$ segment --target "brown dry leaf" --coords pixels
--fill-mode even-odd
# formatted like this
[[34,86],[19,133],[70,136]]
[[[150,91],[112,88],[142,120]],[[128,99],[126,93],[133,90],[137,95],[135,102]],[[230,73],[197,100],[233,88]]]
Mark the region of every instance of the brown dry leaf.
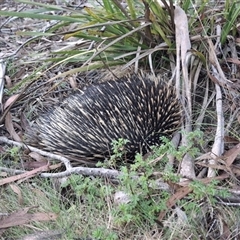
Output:
[[231,239],[232,234],[230,229],[232,228],[230,227],[229,227],[226,221],[224,221],[224,218],[223,220],[221,216],[221,223],[223,231],[223,233],[221,237],[221,240]]
[[222,160],[222,156],[220,159],[220,157],[215,160],[218,160],[217,164],[211,164],[200,162],[195,163],[198,164],[200,166],[201,166],[209,168],[209,167],[213,169],[225,171],[227,174],[231,175],[234,179],[239,176],[240,176],[240,168],[238,166],[232,165],[228,166],[226,162]]
[[14,95],[8,98],[6,102],[4,104],[4,109],[5,109],[12,104],[12,103],[16,101],[16,100],[20,95],[21,94],[17,94],[15,95]]
[[12,119],[11,113],[9,112],[8,112],[5,118],[5,126],[11,137],[16,141],[20,142],[22,141],[20,137],[18,135],[14,129]]
[[13,184],[8,185],[10,186],[10,187],[13,191],[15,193],[18,195],[18,202],[21,206],[23,204],[23,200],[22,193],[20,189],[17,185]]
[[[239,143],[224,154],[224,155],[217,158],[215,159],[218,161],[217,164],[210,164],[202,162],[196,162],[196,164],[197,164],[204,167],[210,167],[214,169],[221,170],[222,170],[228,173],[232,174],[233,172],[238,174],[239,176],[239,168],[238,170],[237,166],[232,166],[232,164],[236,158],[240,153],[240,143]],[[206,153],[196,159],[198,160],[209,160],[210,158],[210,153]]]
[[240,153],[240,143],[238,144],[229,150],[224,154],[224,156],[226,159],[226,166],[228,166],[228,167],[232,165],[232,164],[236,158]]
[[23,163],[23,168],[26,170],[30,170],[38,168],[43,166],[47,164],[48,163],[47,161],[43,162],[32,161],[30,162]]
[[212,164],[200,162],[197,162],[199,163],[195,163],[200,166],[209,168],[209,167],[213,169],[222,170],[228,172],[228,168],[224,165],[218,163],[216,164]]
[[237,165],[233,165],[231,168],[231,170],[234,174],[236,178],[240,176],[240,169]]
[[[235,41],[238,46],[240,43],[240,38],[235,38]],[[239,27],[238,26],[238,28],[239,28]]]
[[7,75],[5,75],[6,86],[8,89],[12,87],[12,79]]
[[53,165],[50,165],[49,168],[50,170],[54,170],[59,168],[63,166],[63,163],[61,162]]
[[232,169],[231,169],[235,176],[235,178],[238,178],[240,175],[240,169],[234,166]]
[[30,151],[29,156],[38,162],[45,162],[46,164],[47,161],[43,156],[35,152],[31,152]]
[[69,77],[68,79],[70,84],[73,89],[77,89],[77,84],[76,77]]
[[35,213],[28,213],[28,211],[36,207],[27,207],[29,208],[24,208],[15,212],[4,218],[0,220],[0,229],[8,228],[10,227],[22,225],[28,223],[32,221],[49,221],[56,220],[58,216],[54,213],[39,213],[41,212]]
[[31,188],[31,192],[35,194],[33,195],[36,196],[36,197],[41,199],[42,201],[43,202],[47,204],[49,203],[50,205],[51,203],[49,199],[49,196],[46,194],[47,193],[41,190],[42,189],[34,188],[35,187]]
[[236,58],[228,58],[226,59],[228,63],[229,62],[239,65],[240,65],[240,60]]
[[[45,166],[48,162],[48,161],[44,159],[45,160],[41,162],[35,161],[23,163],[23,165],[24,169],[29,170],[35,169],[41,167]],[[58,169],[61,167],[62,167],[63,164],[60,162],[61,163],[54,164],[49,166],[49,170],[53,170]]]
[[[176,202],[184,197],[190,193],[191,193],[192,189],[188,186],[184,186],[186,187],[182,187],[177,190],[175,194],[174,194],[168,199],[167,204],[166,203],[168,209],[169,209],[174,206]],[[158,220],[159,221],[161,222],[165,216],[167,212],[166,210],[164,211],[162,211],[159,213]]]
[[210,160],[211,158],[210,154],[212,153],[210,152],[206,152],[208,153],[205,153],[196,158],[196,160],[200,160],[198,161],[203,160]]
[[[192,188],[188,185],[193,181],[188,180],[190,181],[185,181],[185,186],[181,187],[168,199],[167,204],[166,204],[168,209],[172,208],[176,203],[179,199],[180,200],[190,193],[192,192]],[[229,177],[229,174],[223,174],[221,175],[216,177],[200,179],[198,180],[200,181],[205,184],[206,184],[214,180],[221,180],[225,179]],[[162,210],[159,214],[158,221],[160,221],[161,222],[165,216],[167,212],[167,210],[163,211]],[[176,187],[176,184],[175,185]]]
[[224,136],[224,141],[226,144],[230,144],[228,143],[233,144],[238,144],[239,142],[237,138],[230,136]]
[[27,179],[25,178],[33,177],[37,175],[42,172],[48,171],[49,169],[49,164],[46,165],[41,167],[40,167],[31,171],[26,172],[15,176],[13,176],[6,178],[0,180],[0,186],[4,185],[8,183],[14,182],[18,180]]
[[25,114],[22,112],[20,116],[20,124],[23,130],[24,128],[25,132],[29,127],[30,129],[30,125]]

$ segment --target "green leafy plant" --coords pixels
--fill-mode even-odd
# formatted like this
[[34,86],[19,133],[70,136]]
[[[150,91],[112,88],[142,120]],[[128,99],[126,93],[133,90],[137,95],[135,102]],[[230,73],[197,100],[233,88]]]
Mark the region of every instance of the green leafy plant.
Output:
[[240,10],[240,5],[238,1],[233,1],[227,0],[225,3],[225,11],[224,13],[225,17],[225,21],[224,25],[222,29],[221,40],[221,44],[223,44],[226,42],[228,34],[229,35],[236,35],[237,31],[237,28],[236,21],[239,20]]
[[94,230],[92,234],[92,237],[95,239],[102,239],[111,240],[115,240],[119,239],[116,233],[115,233],[111,231],[105,227],[96,227],[98,228]]
[[123,160],[126,153],[125,147],[126,145],[129,141],[129,140],[121,138],[117,140],[113,140],[111,144],[112,146],[113,154],[111,155],[109,160],[108,160],[110,165],[112,165],[116,167],[117,161],[121,160],[121,159]]
[[21,151],[19,147],[13,146],[15,147],[8,148],[5,153],[0,155],[0,161],[2,165],[9,165],[11,163],[12,165],[20,163],[19,162],[19,157],[21,153]]
[[215,180],[214,180],[207,184],[205,184],[199,181],[193,181],[191,184],[193,191],[189,196],[194,200],[197,201],[205,199],[205,198],[209,200],[212,205],[215,205],[216,201],[216,196],[223,197],[225,198],[229,196],[229,192],[225,189],[221,190],[222,189],[218,189],[219,182]]

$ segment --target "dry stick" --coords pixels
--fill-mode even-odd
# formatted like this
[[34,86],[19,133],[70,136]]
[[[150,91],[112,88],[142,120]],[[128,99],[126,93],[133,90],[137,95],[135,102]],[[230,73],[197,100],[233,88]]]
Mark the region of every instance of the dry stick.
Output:
[[[101,168],[78,167],[72,167],[69,160],[67,158],[40,150],[34,147],[29,146],[25,144],[10,140],[5,137],[0,137],[0,142],[25,148],[45,156],[61,161],[65,165],[66,169],[66,171],[58,173],[41,173],[40,176],[46,178],[54,178],[65,177],[70,175],[74,173],[83,175],[88,176],[98,176],[105,177],[111,179],[117,179],[120,175],[122,173],[116,170]],[[159,180],[155,181],[157,187],[161,190],[169,190],[170,186],[165,182],[160,179],[157,179]],[[8,168],[0,167],[0,170],[8,172],[17,173],[24,173],[27,171],[22,171],[18,170],[16,171]],[[133,178],[137,180],[138,180],[138,176],[134,176]]]
[[[177,66],[176,79],[176,87],[179,98],[180,96],[180,66],[182,67],[183,81],[182,94],[183,98],[186,98],[187,100],[185,105],[183,104],[185,119],[184,125],[181,127],[187,132],[182,135],[182,146],[188,146],[188,141],[186,137],[187,134],[192,131],[191,121],[192,119],[192,111],[191,88],[191,83],[189,80],[188,67],[191,54],[189,51],[191,49],[191,45],[188,28],[188,24],[187,17],[184,11],[179,7],[175,7],[174,14],[175,19],[174,19],[176,30],[175,36],[176,38],[176,43],[177,63],[176,68]],[[185,177],[191,178],[192,179],[196,177],[194,168],[193,159],[189,153],[186,153],[183,158],[181,163],[181,167],[180,174]]]
[[3,95],[4,83],[4,79],[6,68],[6,64],[1,58],[0,61],[0,111],[1,113],[3,109],[2,102]]
[[37,148],[29,146],[23,143],[18,142],[10,140],[5,137],[0,137],[0,142],[2,142],[10,145],[14,145],[20,147],[24,147],[22,148],[28,149],[41,155],[49,157],[53,159],[55,159],[61,161],[65,166],[67,170],[72,168],[70,161],[66,158],[58,155],[43,151]]
[[[66,167],[66,171],[58,173],[42,173],[41,176],[44,177],[62,177],[71,175],[72,173],[76,173],[84,175],[101,176],[103,176],[111,178],[116,178],[120,175],[119,171],[101,168],[97,168],[77,167],[73,168],[71,165],[70,161],[66,158],[58,155],[43,151],[37,148],[26,145],[26,144],[10,140],[5,137],[0,137],[0,142],[25,148],[42,155],[45,156],[61,161],[65,166]],[[6,168],[0,168],[2,170],[6,170]],[[25,171],[21,172],[24,173]]]
[[[209,38],[208,42],[209,46],[209,60],[211,64],[212,72],[215,79],[216,99],[216,104],[217,122],[217,126],[214,143],[212,148],[212,152],[211,155],[212,159],[208,162],[211,164],[216,164],[215,161],[216,158],[222,155],[224,148],[224,140],[223,142],[224,134],[224,119],[223,112],[222,99],[222,95],[220,86],[225,86],[229,81],[225,76],[223,71],[220,65],[215,52],[215,49],[211,40]],[[210,168],[209,169],[207,177],[214,177],[216,174],[214,169]]]
[[69,176],[72,174],[78,174],[86,176],[98,176],[107,178],[112,179],[116,179],[120,176],[120,172],[116,170],[107,169],[103,168],[98,168],[80,167],[73,167],[69,169],[68,169],[65,171],[57,173],[43,173],[42,172],[41,177],[48,178],[57,178]]
[[[216,163],[215,159],[218,157],[222,155],[224,147],[224,141],[223,143],[224,133],[224,119],[222,105],[222,95],[220,86],[216,83],[215,85],[216,91],[216,103],[217,121],[217,126],[216,133],[211,155],[212,159],[208,162],[211,164],[216,164]],[[211,177],[212,177],[216,176],[215,169],[209,168],[208,175],[206,176]]]

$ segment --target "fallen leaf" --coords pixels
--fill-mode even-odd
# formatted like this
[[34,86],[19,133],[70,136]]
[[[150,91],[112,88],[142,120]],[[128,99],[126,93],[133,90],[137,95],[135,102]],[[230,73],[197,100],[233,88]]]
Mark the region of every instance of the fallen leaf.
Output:
[[13,184],[10,184],[9,186],[12,190],[12,191],[18,195],[18,202],[21,206],[23,204],[23,200],[22,193],[20,189],[17,185]]
[[47,160],[44,162],[32,161],[28,162],[24,162],[22,165],[25,170],[30,170],[45,166],[47,164]]
[[[185,181],[185,184],[186,186],[181,187],[177,190],[176,191],[168,200],[166,204],[167,208],[169,209],[173,207],[176,203],[179,199],[180,200],[186,196],[190,193],[192,192],[192,188],[188,185],[193,181],[187,180],[189,181]],[[206,184],[214,180],[221,180],[225,179],[229,177],[229,174],[222,174],[222,175],[214,177],[201,179],[197,180],[200,181],[205,184]],[[161,222],[165,216],[168,210],[164,210],[159,213],[158,220],[159,221]]]
[[[177,201],[181,199],[187,195],[192,192],[192,188],[188,187],[190,186],[184,186],[186,187],[182,187],[175,192],[175,194],[174,194],[168,199],[167,204],[166,203],[168,209],[169,209],[174,206]],[[159,213],[158,221],[160,221],[161,222],[165,216],[167,212],[167,210],[164,210]]]
[[69,77],[68,79],[71,86],[71,88],[76,89],[77,89],[77,84],[76,77]]
[[7,99],[7,100],[4,104],[4,110],[13,103],[15,102],[20,95],[21,94],[15,94],[17,95],[13,95]]
[[8,89],[12,87],[12,79],[7,75],[5,75],[6,86]]
[[229,62],[239,65],[240,65],[240,60],[237,58],[228,58],[226,59],[228,63]]
[[235,144],[239,143],[239,140],[237,138],[230,136],[224,136],[224,142],[227,144],[232,143],[230,144]]
[[21,138],[18,135],[14,129],[12,119],[11,113],[9,112],[8,112],[5,118],[5,126],[10,135],[15,141],[22,142]]
[[4,185],[8,183],[14,182],[18,180],[25,179],[31,177],[33,177],[42,172],[50,170],[49,169],[49,164],[46,165],[41,167],[40,167],[31,171],[27,171],[27,172],[6,178],[0,180],[0,186]]
[[0,220],[0,229],[8,228],[10,227],[17,226],[21,225],[26,224],[33,221],[39,222],[44,221],[49,221],[56,220],[58,216],[54,213],[43,213],[39,212],[35,213],[28,213],[28,211],[37,207],[27,207],[29,208],[24,208],[15,212]]
[[240,153],[240,143],[238,144],[229,150],[224,154],[224,158],[226,158],[226,162],[225,160],[227,166],[231,166],[234,161],[236,158]]
[[30,151],[29,156],[38,162],[45,162],[46,164],[47,161],[43,156],[35,152],[31,152]]

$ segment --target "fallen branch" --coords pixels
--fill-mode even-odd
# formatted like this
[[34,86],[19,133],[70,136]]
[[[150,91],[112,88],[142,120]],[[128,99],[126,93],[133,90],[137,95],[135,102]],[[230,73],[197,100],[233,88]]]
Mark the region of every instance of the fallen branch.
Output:
[[44,151],[34,147],[27,145],[23,143],[18,142],[7,139],[9,138],[4,137],[0,137],[0,142],[5,143],[11,145],[17,146],[25,149],[29,149],[30,151],[35,152],[43,156],[49,157],[49,158],[57,160],[63,163],[65,166],[67,170],[72,168],[70,161],[66,158],[65,157],[54,154],[47,152]]

